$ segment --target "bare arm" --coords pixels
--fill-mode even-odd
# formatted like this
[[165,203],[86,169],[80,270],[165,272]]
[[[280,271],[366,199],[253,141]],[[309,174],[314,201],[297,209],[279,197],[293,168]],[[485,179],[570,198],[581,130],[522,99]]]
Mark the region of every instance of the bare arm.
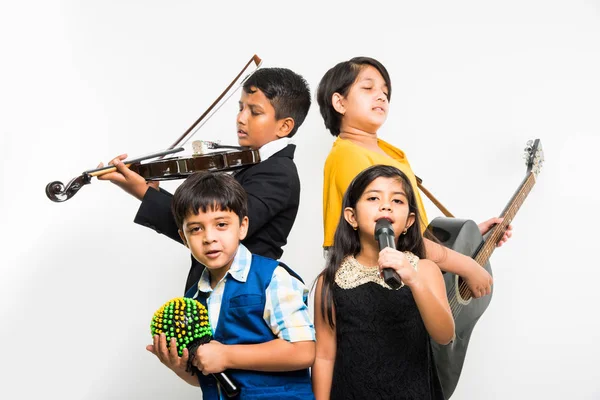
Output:
[[275,371],[290,371],[308,368],[313,364],[315,355],[315,341],[309,341],[289,342],[282,339],[275,339],[268,342],[255,344],[225,345],[214,340],[197,348],[193,364],[205,374],[222,372],[227,369],[239,369],[270,372]]
[[491,286],[493,282],[491,275],[472,258],[445,247],[428,239],[424,239],[426,248],[427,258],[437,264],[442,271],[453,273],[463,278],[467,284],[474,297],[478,298],[491,293]]
[[315,341],[288,342],[282,339],[275,339],[268,342],[250,345],[229,345],[227,350],[228,368],[261,371],[290,371],[308,368],[313,364],[315,356]]
[[418,266],[418,271],[419,279],[414,283],[410,287],[422,318],[426,328],[432,339],[441,344],[447,344],[453,339],[455,326],[453,317],[447,300],[444,281],[442,275],[438,266],[429,260],[420,260]]
[[[336,354],[336,335],[335,328],[331,328],[329,324],[325,319],[321,309],[322,298],[321,294],[322,282],[322,277],[320,277],[315,288],[315,295],[314,312],[316,336],[316,355],[314,364],[311,370],[313,390],[316,400],[324,400],[329,399],[330,395]],[[334,309],[333,317],[335,322],[335,311]]]
[[454,338],[454,322],[446,296],[445,289],[445,284],[438,266],[430,260],[419,260],[416,270],[403,252],[388,247],[380,251],[378,263],[380,271],[386,268],[393,268],[400,276],[402,280],[411,290],[422,319],[428,332],[432,339],[441,344],[448,344]]

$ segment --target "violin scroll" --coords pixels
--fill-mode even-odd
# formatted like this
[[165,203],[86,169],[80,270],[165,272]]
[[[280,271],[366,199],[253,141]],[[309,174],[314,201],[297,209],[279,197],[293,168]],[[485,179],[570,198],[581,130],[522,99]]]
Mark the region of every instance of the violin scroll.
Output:
[[[45,191],[47,196],[51,201],[58,202],[64,202],[72,197],[85,185],[91,183],[92,177],[97,176],[96,177],[116,171],[116,167],[111,165],[107,166],[85,171],[79,176],[71,180],[66,186],[61,181],[54,181],[49,183],[46,187]],[[146,155],[124,162],[127,167],[137,164],[144,160],[175,153],[183,151],[184,147],[178,147],[180,148],[169,149]]]
[[[231,171],[260,162],[260,156],[258,151],[236,146],[225,146],[215,142],[199,142],[202,151],[192,157],[184,157],[163,159],[163,156],[183,151],[183,145],[187,140],[189,134],[193,134],[195,129],[200,128],[199,124],[220,101],[239,79],[246,69],[254,62],[258,70],[263,61],[256,55],[254,55],[231,83],[201,116],[183,133],[179,139],[166,150],[124,162],[125,165],[148,181],[159,180],[184,179],[192,173],[199,170],[220,171]],[[85,185],[90,184],[93,176],[97,177],[117,170],[113,165],[92,170],[85,171],[79,176],[71,180],[66,186],[61,181],[53,181],[46,185],[45,191],[48,198],[54,202],[63,202],[71,198]],[[234,149],[234,152],[218,152],[204,155],[206,149]],[[142,164],[141,161],[157,157],[161,158],[156,161]]]
[[[260,154],[258,150],[234,146],[217,145],[213,142],[208,142],[208,148],[226,148],[237,149],[232,151],[221,151],[208,154],[185,157],[167,158],[144,163],[139,162],[158,155],[174,153],[183,150],[183,148],[174,149],[142,157],[134,160],[123,162],[130,170],[139,175],[147,181],[158,181],[178,179],[184,179],[196,171],[232,171],[256,164],[260,162]],[[66,186],[60,181],[50,182],[46,187],[46,194],[52,202],[64,202],[72,197],[85,185],[90,184],[92,178],[116,171],[116,166],[108,166],[86,171],[79,176],[71,180]]]
[[63,202],[69,199],[75,195],[83,186],[91,182],[91,175],[85,173],[71,180],[66,186],[60,181],[55,181],[51,182],[46,186],[45,191],[47,196],[51,201],[56,202]]

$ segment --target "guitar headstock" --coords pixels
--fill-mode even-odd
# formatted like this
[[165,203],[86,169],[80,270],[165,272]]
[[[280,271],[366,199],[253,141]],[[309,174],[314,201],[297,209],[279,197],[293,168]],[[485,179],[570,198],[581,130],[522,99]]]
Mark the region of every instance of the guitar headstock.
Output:
[[540,138],[533,140],[529,140],[525,149],[524,157],[526,161],[527,169],[527,174],[533,172],[536,178],[540,171],[544,160],[544,155]]

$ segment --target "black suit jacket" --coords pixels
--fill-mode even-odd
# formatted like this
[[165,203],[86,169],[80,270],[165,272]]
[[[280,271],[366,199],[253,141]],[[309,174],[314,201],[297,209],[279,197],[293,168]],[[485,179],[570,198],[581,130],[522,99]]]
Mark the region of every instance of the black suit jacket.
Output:
[[[237,172],[234,176],[246,191],[248,196],[249,231],[246,237],[242,242],[252,253],[279,260],[283,252],[282,248],[287,242],[287,238],[292,228],[298,211],[300,195],[300,182],[296,166],[293,160],[296,145],[290,144],[264,161]],[[136,216],[134,222],[148,227],[177,241],[182,243],[171,209],[172,194],[162,189],[158,190],[148,189]],[[192,257],[192,264],[186,284],[186,290],[198,281],[202,272],[203,266]]]

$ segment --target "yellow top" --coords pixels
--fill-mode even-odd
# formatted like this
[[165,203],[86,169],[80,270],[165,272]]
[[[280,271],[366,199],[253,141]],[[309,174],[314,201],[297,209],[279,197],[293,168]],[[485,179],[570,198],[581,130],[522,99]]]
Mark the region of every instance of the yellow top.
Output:
[[338,138],[334,143],[325,163],[324,172],[323,202],[324,240],[323,247],[333,246],[333,239],[342,210],[343,195],[353,179],[362,171],[371,166],[379,164],[395,166],[408,176],[415,192],[422,223],[422,231],[428,226],[426,214],[418,188],[416,178],[403,151],[399,150],[383,140],[378,139],[378,145],[387,155],[375,152],[360,146],[349,140]]

